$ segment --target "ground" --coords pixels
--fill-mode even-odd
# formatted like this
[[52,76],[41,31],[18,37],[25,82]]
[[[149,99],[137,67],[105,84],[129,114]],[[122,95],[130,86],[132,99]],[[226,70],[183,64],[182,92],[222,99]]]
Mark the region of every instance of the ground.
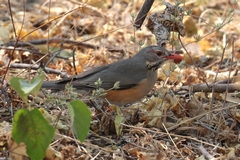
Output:
[[[82,96],[68,88],[62,92],[55,92],[41,91],[37,96],[31,95],[27,96],[27,102],[33,108],[38,108],[50,124],[54,124],[55,134],[46,155],[45,159],[74,159],[137,159],[141,160],[158,159],[240,159],[240,138],[239,77],[238,73],[240,44],[239,37],[240,3],[233,1],[210,1],[199,0],[195,1],[187,1],[180,4],[185,14],[183,20],[177,20],[185,25],[184,35],[178,36],[178,32],[171,32],[170,37],[166,44],[166,48],[183,56],[183,62],[176,64],[169,62],[160,68],[158,74],[158,81],[152,91],[143,99],[138,102],[124,106],[113,106],[109,104],[102,104],[101,99],[96,106],[95,98]],[[140,10],[144,1],[105,0],[101,1],[56,1],[30,0],[25,3],[21,1],[1,1],[0,22],[1,61],[2,94],[0,104],[1,124],[0,135],[1,139],[0,154],[2,158],[28,159],[24,147],[20,147],[12,138],[12,119],[16,112],[22,108],[30,108],[26,103],[9,84],[13,76],[30,80],[37,76],[39,68],[43,68],[45,80],[56,80],[68,75],[79,74],[92,67],[101,66],[132,57],[140,48],[158,43],[155,36],[146,26],[149,17],[156,12],[163,12],[165,6],[160,0],[154,2],[141,28],[137,30],[133,25],[135,18]],[[72,132],[69,113],[66,104],[75,98],[84,101],[91,112],[91,124],[90,129],[85,140],[81,143]],[[173,5],[175,1],[167,1]]]

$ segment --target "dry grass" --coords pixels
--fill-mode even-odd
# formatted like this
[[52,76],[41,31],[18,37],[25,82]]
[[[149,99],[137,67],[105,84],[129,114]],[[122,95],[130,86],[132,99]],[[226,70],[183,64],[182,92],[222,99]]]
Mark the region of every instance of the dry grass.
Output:
[[[185,47],[184,54],[185,66],[176,69],[167,79],[160,68],[159,75],[160,81],[146,99],[126,107],[121,107],[121,111],[126,120],[120,137],[116,135],[114,127],[115,112],[105,108],[98,110],[91,106],[92,114],[91,130],[88,137],[83,143],[79,143],[68,130],[60,129],[52,144],[54,154],[60,152],[65,159],[137,159],[141,160],[158,159],[211,159],[240,159],[240,117],[238,81],[239,41],[239,25],[240,3],[233,4],[223,1],[216,1],[205,3],[198,1],[186,2],[186,10],[192,9],[193,13],[184,20],[186,31],[186,36],[181,38],[182,45],[176,35],[172,35],[170,42],[175,42],[176,46],[166,45],[169,50]],[[11,6],[5,1],[1,1],[0,31],[1,43],[7,46],[0,46],[1,66],[0,73],[2,77],[8,69],[5,79],[9,81],[13,74],[30,79],[37,71],[29,68],[29,66],[40,63],[52,69],[61,70],[70,75],[74,75],[73,61],[69,56],[75,47],[75,56],[76,72],[80,73],[92,66],[105,65],[124,58],[129,58],[139,50],[140,44],[144,46],[156,44],[155,36],[145,27],[146,21],[139,31],[134,29],[132,14],[137,14],[141,7],[143,1],[114,1],[110,0],[81,2],[72,0],[52,1],[50,4],[41,0],[35,0],[32,4],[29,0],[25,5],[20,1],[11,1]],[[43,107],[53,116],[60,116],[60,120],[64,125],[69,126],[69,120],[65,109],[55,105],[43,103],[41,99],[36,105]],[[9,89],[8,92],[14,111],[25,106],[13,90]],[[195,92],[193,84],[211,84],[221,82],[219,86],[206,92]],[[2,98],[0,102],[1,106],[1,119],[10,122],[10,117],[7,106],[6,99]],[[160,1],[155,1],[149,14],[161,11],[165,8]],[[25,69],[19,68],[12,68],[7,66],[9,60],[22,64],[30,64]],[[59,56],[68,58],[56,58],[48,64],[49,58],[61,48]],[[193,33],[204,37],[198,43],[194,43]],[[228,11],[232,8],[236,10],[232,21],[228,22],[231,16]],[[59,79],[57,74],[48,74],[47,79]],[[6,142],[6,133],[1,132],[2,142]],[[67,96],[66,100],[72,98],[64,93],[55,97],[62,97]],[[219,23],[224,23],[223,28],[217,29]],[[0,151],[2,157],[6,156],[6,152]],[[228,83],[237,88],[228,88]],[[18,43],[8,43],[17,39]],[[225,87],[217,93],[219,87]]]

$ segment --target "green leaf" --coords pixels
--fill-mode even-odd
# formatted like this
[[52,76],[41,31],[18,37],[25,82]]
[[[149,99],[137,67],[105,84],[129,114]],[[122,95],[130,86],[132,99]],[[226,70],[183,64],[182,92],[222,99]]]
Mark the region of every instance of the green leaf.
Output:
[[10,81],[10,83],[11,87],[15,89],[15,90],[22,99],[26,102],[27,102],[27,98],[26,100],[27,95],[22,89],[19,81],[22,80],[20,78],[16,77],[12,77]]
[[40,73],[37,77],[32,80],[31,80],[30,84],[31,84],[35,87],[32,87],[31,93],[36,96],[41,88],[42,86],[42,82],[43,84],[44,78],[45,76],[43,72],[40,72]]
[[55,47],[50,47],[45,51],[51,50],[51,52],[60,52],[59,55],[60,56],[65,57],[63,58],[68,58],[72,57],[72,53],[67,50],[66,50],[61,47],[53,46]]
[[125,122],[125,118],[123,117],[119,108],[119,107],[116,106],[115,108],[116,112],[116,116],[114,121],[117,135],[120,136],[122,134],[122,130],[123,126],[120,124]]
[[16,77],[12,77],[11,82],[10,80],[10,85],[14,88],[21,98],[27,103],[27,97],[31,92],[33,95],[37,95],[37,93],[38,93],[40,89],[44,79],[44,75],[43,72],[39,72],[41,73],[35,78],[29,82],[28,83],[25,79]]
[[89,131],[91,119],[91,113],[87,106],[84,102],[77,100],[73,100],[75,101],[71,101],[68,105],[68,107],[71,119],[73,132],[82,143],[86,138]]
[[54,136],[54,134],[55,128],[48,124],[47,120],[43,117],[41,113],[38,109],[34,109],[30,111],[25,109],[19,109],[14,116],[13,123],[12,134],[13,138],[18,144],[22,142],[27,146],[27,153],[31,159],[37,160],[41,160],[44,158],[45,154],[46,151]]

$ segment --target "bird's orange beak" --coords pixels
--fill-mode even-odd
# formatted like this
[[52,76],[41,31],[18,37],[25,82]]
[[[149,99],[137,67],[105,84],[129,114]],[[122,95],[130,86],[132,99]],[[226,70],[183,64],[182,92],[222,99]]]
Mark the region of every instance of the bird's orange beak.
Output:
[[172,54],[171,56],[167,56],[164,58],[168,59],[172,59],[174,62],[175,63],[180,63],[183,59],[183,57],[181,55],[177,54]]

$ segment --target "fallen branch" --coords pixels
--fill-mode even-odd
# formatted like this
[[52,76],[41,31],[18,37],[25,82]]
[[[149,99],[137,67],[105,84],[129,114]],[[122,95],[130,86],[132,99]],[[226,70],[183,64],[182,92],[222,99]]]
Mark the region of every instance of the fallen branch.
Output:
[[[11,68],[15,68],[30,69],[37,70],[42,66],[35,64],[34,65],[32,64],[16,63],[15,63],[11,63],[9,67]],[[53,68],[44,67],[43,70],[47,73],[51,73],[60,75],[62,77],[68,77],[67,73],[59,70],[51,69]]]
[[235,83],[231,83],[229,84],[207,84],[209,85],[204,84],[200,84],[192,85],[191,87],[191,91],[194,92],[211,92],[214,87],[214,92],[218,93],[222,93],[227,91],[228,88],[228,92],[231,92],[240,91],[240,84]]

